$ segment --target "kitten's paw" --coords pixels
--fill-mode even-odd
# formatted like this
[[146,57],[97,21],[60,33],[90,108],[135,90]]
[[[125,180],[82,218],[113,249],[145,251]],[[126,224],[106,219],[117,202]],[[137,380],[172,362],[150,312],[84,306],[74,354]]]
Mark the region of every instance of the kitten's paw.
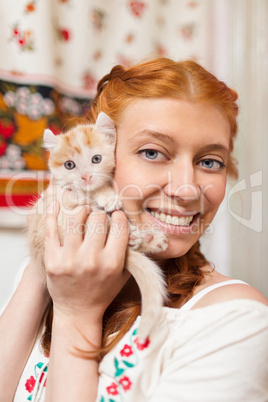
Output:
[[135,250],[139,251],[143,242],[143,239],[141,235],[139,230],[132,230],[131,228],[131,233],[129,237],[129,241],[128,243],[129,247],[130,247],[134,250]]
[[101,208],[103,208],[105,212],[111,212],[115,210],[118,210],[122,208],[122,203],[120,199],[119,200],[119,196],[114,193],[112,195],[106,196],[108,195],[98,196],[97,200],[96,198],[97,205]]
[[109,199],[104,207],[104,210],[107,212],[111,212],[115,210],[120,210],[122,207],[122,203],[118,196],[116,194],[113,199]]
[[168,240],[165,234],[161,231],[148,231],[148,232],[145,236],[145,242],[146,240],[146,236],[152,236],[152,238],[148,243],[148,241],[142,245],[145,249],[145,252],[155,253],[164,251],[167,249],[168,245]]
[[155,231],[149,230],[143,231],[139,229],[132,225],[130,227],[131,234],[130,235],[129,245],[135,250],[146,253],[154,253],[161,252],[166,250],[168,246],[168,241],[166,236],[163,232],[159,231]]

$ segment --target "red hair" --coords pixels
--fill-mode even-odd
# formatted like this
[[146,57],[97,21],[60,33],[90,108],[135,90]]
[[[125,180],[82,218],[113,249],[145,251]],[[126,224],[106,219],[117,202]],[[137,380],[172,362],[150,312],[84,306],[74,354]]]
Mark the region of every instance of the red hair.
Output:
[[[233,143],[237,133],[237,123],[238,107],[236,102],[237,98],[237,93],[198,64],[192,61],[175,62],[167,58],[159,58],[126,68],[119,65],[114,67],[98,84],[96,96],[92,103],[90,113],[88,117],[91,122],[95,122],[98,114],[101,110],[111,117],[117,127],[119,123],[122,113],[127,106],[135,100],[143,98],[174,98],[195,103],[204,103],[212,105],[220,109],[230,124],[230,154],[227,166],[227,171],[229,175],[237,177],[237,170],[235,161],[231,153],[233,149]],[[194,287],[202,283],[205,273],[202,269],[208,262],[200,250],[198,241],[184,256],[174,259],[166,260],[163,269],[166,275],[169,298],[168,306],[178,308],[191,297]],[[112,303],[104,319],[104,325],[103,348],[98,351],[99,357],[108,352],[123,336],[131,326],[140,313],[140,302],[130,306],[122,306]],[[51,308],[47,318],[46,329],[42,341],[43,349],[49,354],[50,345],[52,318]],[[112,342],[108,342],[108,336],[118,331],[118,335],[112,338]],[[82,356],[91,358],[93,354],[84,352]]]
[[[233,150],[233,143],[237,133],[237,123],[238,107],[236,101],[238,97],[236,92],[205,69],[194,61],[188,61],[176,62],[167,58],[159,58],[150,61],[135,65],[129,68],[125,68],[120,65],[114,67],[111,72],[101,79],[97,88],[97,94],[92,104],[90,116],[91,120],[95,121],[99,112],[102,111],[109,115],[117,125],[124,110],[133,100],[144,98],[158,98],[166,97],[189,101],[195,103],[204,103],[211,104],[219,108],[226,117],[230,125],[230,154]],[[230,155],[227,167],[228,174],[237,178],[237,172],[236,163],[232,155]]]

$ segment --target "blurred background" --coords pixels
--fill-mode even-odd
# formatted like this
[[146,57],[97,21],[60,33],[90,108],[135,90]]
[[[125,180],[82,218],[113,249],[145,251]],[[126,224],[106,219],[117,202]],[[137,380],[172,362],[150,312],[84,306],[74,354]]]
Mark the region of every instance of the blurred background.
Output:
[[194,59],[238,92],[240,109],[239,134],[235,150],[240,172],[238,181],[228,183],[226,197],[209,231],[202,240],[203,251],[219,272],[245,281],[256,287],[268,297],[267,237],[267,191],[268,109],[268,0],[44,0],[0,0],[0,236],[0,308],[6,303],[13,289],[14,282],[27,258],[27,250],[25,232],[27,203],[34,195],[42,191],[48,180],[46,169],[46,156],[41,147],[43,130],[48,127],[55,133],[68,126],[70,119],[86,115],[98,81],[104,75],[116,64],[130,65],[143,59],[161,56],[171,57],[175,60]]

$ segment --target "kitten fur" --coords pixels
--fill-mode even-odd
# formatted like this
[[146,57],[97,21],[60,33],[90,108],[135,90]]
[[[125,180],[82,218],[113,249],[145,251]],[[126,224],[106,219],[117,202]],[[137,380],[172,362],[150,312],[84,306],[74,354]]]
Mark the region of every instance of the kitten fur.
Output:
[[[121,203],[113,188],[113,175],[115,164],[116,131],[112,120],[101,111],[95,124],[79,125],[66,133],[55,136],[50,130],[45,130],[43,138],[44,142],[44,148],[50,150],[49,165],[52,176],[52,180],[57,186],[50,186],[42,195],[35,205],[37,212],[33,222],[30,226],[28,236],[30,253],[31,257],[35,259],[45,284],[46,279],[44,264],[44,239],[46,207],[55,197],[60,204],[60,210],[58,218],[58,228],[60,241],[63,245],[64,237],[64,228],[71,227],[72,211],[76,206],[88,204],[94,210],[103,209],[108,213],[121,208]],[[165,235],[161,232],[142,231],[130,224],[130,238],[126,256],[125,267],[134,277],[140,290],[142,299],[142,310],[139,331],[139,338],[144,340],[158,323],[161,317],[162,307],[166,297],[166,288],[161,269],[150,259],[144,254],[164,251],[167,247],[167,240]],[[148,234],[151,239],[148,243]],[[53,193],[56,188],[57,194]]]

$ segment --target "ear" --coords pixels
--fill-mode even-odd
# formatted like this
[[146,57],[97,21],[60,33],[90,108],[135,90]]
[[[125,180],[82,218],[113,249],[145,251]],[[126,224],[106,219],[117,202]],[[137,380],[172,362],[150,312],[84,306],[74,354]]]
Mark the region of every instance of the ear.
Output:
[[103,112],[100,112],[98,116],[95,124],[95,128],[107,136],[110,140],[114,141],[116,136],[116,131],[115,126],[111,118]]
[[54,147],[58,144],[59,140],[58,142],[59,139],[57,137],[59,136],[54,135],[54,134],[51,130],[47,129],[44,131],[43,138],[43,147],[51,151],[52,151]]

